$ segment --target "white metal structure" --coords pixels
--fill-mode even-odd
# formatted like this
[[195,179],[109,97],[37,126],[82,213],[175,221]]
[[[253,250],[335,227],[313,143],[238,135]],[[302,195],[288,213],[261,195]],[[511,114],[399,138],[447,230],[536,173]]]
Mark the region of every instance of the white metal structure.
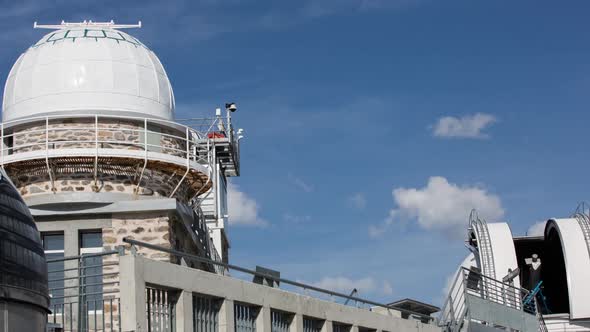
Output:
[[168,77],[158,57],[137,39],[114,28],[124,28],[132,26],[88,22],[76,23],[63,23],[57,26],[37,26],[47,28],[60,28],[47,34],[20,56],[11,70],[6,83],[3,101],[3,121],[10,121],[34,116],[56,114],[77,114],[126,115],[173,120],[174,96]]
[[583,232],[576,218],[564,218],[562,219],[550,219],[547,224],[545,231],[546,238],[553,229],[558,233],[563,251],[563,258],[565,262],[565,270],[567,278],[567,285],[569,297],[570,319],[586,319],[590,318],[590,303],[589,299],[590,293],[590,257]]

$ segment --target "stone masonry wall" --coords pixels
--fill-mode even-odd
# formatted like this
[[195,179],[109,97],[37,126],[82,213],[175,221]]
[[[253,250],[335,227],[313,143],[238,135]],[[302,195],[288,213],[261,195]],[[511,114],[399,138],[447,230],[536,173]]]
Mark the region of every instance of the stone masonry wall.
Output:
[[[97,186],[95,186],[92,172],[80,172],[78,173],[61,175],[53,181],[53,191],[52,188],[52,183],[47,175],[29,175],[23,174],[16,176],[11,176],[24,199],[25,198],[41,194],[54,193],[79,192],[107,192],[123,193],[133,195],[136,188],[138,180],[135,175],[127,175],[99,174],[98,179]],[[150,169],[146,169],[137,193],[137,195],[159,197],[169,197],[180,179],[182,174],[171,174],[156,170]],[[176,197],[184,202],[188,196],[189,188],[189,184],[185,181],[178,190]]]
[[[144,213],[140,214],[121,214],[113,215],[111,228],[103,228],[102,233],[104,250],[113,250],[120,246],[124,246],[129,248],[129,244],[123,242],[122,239],[126,236],[130,238],[169,248],[171,247],[170,240],[170,229],[168,216],[164,213]],[[118,255],[103,256],[103,273],[107,274],[112,273],[117,273],[110,275],[105,275],[103,279],[104,284],[103,289],[105,293],[104,298],[119,298],[119,274]],[[169,254],[156,251],[141,247],[137,247],[139,254],[155,260],[169,262],[171,258]],[[113,325],[115,331],[119,326],[118,318],[119,312],[118,301],[111,306],[110,302],[105,301],[103,309],[105,317],[110,317],[111,313],[114,318]],[[105,327],[110,330],[110,320]],[[113,285],[112,282],[118,282]]]
[[[19,153],[46,149],[46,135],[50,143],[48,149],[71,148],[96,148],[96,124],[94,119],[84,118],[80,119],[67,119],[51,120],[48,125],[49,129],[46,133],[46,122],[41,122],[19,126],[12,130],[14,134],[12,148],[8,153]],[[98,127],[98,134],[99,148],[110,148],[136,150],[144,150],[145,137],[143,121],[108,119],[99,118]],[[162,127],[149,125],[148,130],[148,143],[156,146],[147,147],[151,150],[185,158],[186,145],[184,140],[186,133]],[[160,134],[158,141],[154,142],[151,137]],[[149,133],[151,131],[157,133]],[[172,137],[167,135],[177,136]]]
[[[130,247],[127,243],[123,242],[123,238],[127,237],[140,241],[193,254],[199,254],[196,245],[180,221],[167,213],[152,212],[154,213],[129,213],[113,214],[111,227],[102,229],[104,251],[113,250],[119,246]],[[118,255],[103,256],[104,274],[117,273],[113,275],[103,276],[105,299],[119,297],[119,276]],[[170,254],[138,246],[137,253],[153,260],[175,263],[179,263],[179,259]],[[118,318],[118,305],[105,301],[104,310],[106,317],[110,317],[111,311],[114,318]],[[188,262],[191,267],[200,267],[196,263]],[[116,319],[113,323],[115,330],[118,326]],[[105,328],[110,329],[110,321]]]

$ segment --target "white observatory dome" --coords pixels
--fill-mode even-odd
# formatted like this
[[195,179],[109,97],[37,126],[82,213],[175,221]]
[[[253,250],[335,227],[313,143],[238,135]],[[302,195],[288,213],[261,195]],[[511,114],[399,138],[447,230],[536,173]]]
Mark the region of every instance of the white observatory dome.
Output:
[[60,30],[51,32],[20,56],[9,74],[4,91],[3,106],[3,122],[42,115],[63,114],[94,114],[135,116],[173,120],[174,98],[172,89],[164,68],[155,54],[135,38],[123,32],[106,27],[67,27]]

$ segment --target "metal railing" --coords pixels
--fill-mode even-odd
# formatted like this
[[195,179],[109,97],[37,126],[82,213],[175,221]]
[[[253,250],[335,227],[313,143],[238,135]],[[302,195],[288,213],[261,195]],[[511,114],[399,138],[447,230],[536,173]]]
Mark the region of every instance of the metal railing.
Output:
[[216,261],[210,259],[155,245],[144,242],[131,239],[126,237],[122,241],[132,245],[146,248],[171,254],[177,257],[192,261],[216,265],[218,265],[229,271],[233,270],[254,276],[258,276],[267,279],[280,283],[297,287],[306,291],[313,291],[333,297],[337,297],[345,300],[348,299],[355,302],[371,306],[375,306],[393,310],[408,314],[419,318],[430,323],[435,318],[431,316],[400,308],[392,307],[387,304],[377,302],[337,292],[311,285],[279,277],[234,265]]
[[118,263],[118,258],[110,262],[104,262],[105,257],[114,257],[122,253],[115,250],[92,254],[87,254],[56,259],[47,260],[49,270],[50,314],[48,314],[48,321],[52,327],[58,328],[62,331],[85,331],[89,332],[102,331],[120,331],[120,301],[118,295],[119,280]]
[[294,315],[288,313],[275,310],[271,310],[271,332],[289,332],[289,328]]
[[321,332],[324,322],[323,320],[307,317],[303,317],[303,332]]
[[219,327],[219,312],[222,304],[222,300],[217,298],[198,294],[193,294],[192,300],[193,304],[193,332],[217,332]]
[[256,332],[256,319],[259,310],[256,306],[234,302],[234,323],[236,332]]
[[[177,122],[159,119],[125,116],[90,114],[75,114],[71,115],[55,115],[14,120],[0,124],[0,165],[35,159],[44,159],[51,178],[51,168],[50,159],[61,157],[93,157],[95,161],[95,174],[99,157],[125,157],[145,160],[139,179],[143,177],[148,160],[159,160],[176,164],[187,168],[181,180],[170,196],[176,192],[189,173],[190,169],[200,165],[208,166],[210,173],[216,162],[231,164],[236,173],[239,173],[239,140],[234,131],[229,114],[227,118],[217,117],[190,120],[197,123],[192,127]],[[218,152],[214,152],[216,144],[220,146]],[[223,158],[217,159],[219,152]]]
[[512,285],[486,276],[476,271],[461,267],[450,287],[449,294],[443,306],[439,320],[439,325],[443,327],[448,331],[459,331],[467,318],[469,313],[469,305],[467,300],[467,296],[472,296],[498,304],[533,315],[537,315],[537,305],[536,301],[525,302],[524,299],[530,292],[523,288],[519,288]]
[[145,291],[146,293],[146,305],[147,327],[147,332],[172,332],[176,331],[175,316],[175,308],[177,299],[177,295],[174,291],[152,287],[146,287]]
[[[172,121],[127,116],[79,114],[81,115],[57,115],[41,117],[34,117],[2,123],[0,133],[2,140],[0,159],[1,164],[14,160],[18,160],[17,155],[25,152],[45,150],[64,150],[65,154],[67,149],[97,149],[96,153],[100,156],[100,149],[139,150],[146,152],[156,152],[204,164],[211,164],[207,156],[198,155],[196,145],[209,140],[206,132],[199,132],[194,129]],[[23,128],[24,123],[29,127]],[[216,121],[214,118],[208,121]]]

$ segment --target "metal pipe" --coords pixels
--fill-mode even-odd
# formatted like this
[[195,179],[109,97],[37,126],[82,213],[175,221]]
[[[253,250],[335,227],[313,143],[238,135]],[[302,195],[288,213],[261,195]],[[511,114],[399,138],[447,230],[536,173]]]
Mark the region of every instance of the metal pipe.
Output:
[[238,271],[272,280],[278,282],[295,286],[302,288],[311,290],[326,294],[335,296],[360,302],[367,304],[395,310],[406,313],[430,320],[434,319],[433,317],[418,313],[413,311],[389,306],[389,305],[341,293],[294,281],[278,277],[230,264],[224,263],[174,250],[131,239],[125,237],[122,241],[130,244],[164,252],[188,259],[211,264],[223,266],[224,268],[231,269]]
[[189,134],[189,130],[187,126],[186,131],[186,171],[181,179],[178,183],[174,190],[172,192],[169,197],[172,198],[185,179],[188,174],[190,170],[190,147]]
[[51,187],[53,193],[55,193],[55,189],[54,182],[50,165],[49,164],[48,152],[49,148],[49,118],[45,116],[45,126],[46,126],[45,130],[46,136],[45,134],[46,142],[46,152],[45,156],[46,166],[48,171],[48,175],[51,183],[52,189]]

